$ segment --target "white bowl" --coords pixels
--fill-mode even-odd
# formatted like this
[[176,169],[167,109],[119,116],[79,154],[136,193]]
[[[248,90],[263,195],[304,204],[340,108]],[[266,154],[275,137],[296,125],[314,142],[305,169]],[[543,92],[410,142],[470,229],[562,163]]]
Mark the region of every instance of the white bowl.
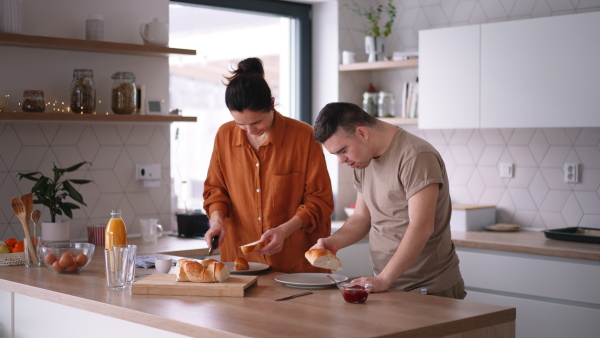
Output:
[[354,208],[351,208],[347,207],[345,208],[344,209],[346,214],[349,218],[354,212]]

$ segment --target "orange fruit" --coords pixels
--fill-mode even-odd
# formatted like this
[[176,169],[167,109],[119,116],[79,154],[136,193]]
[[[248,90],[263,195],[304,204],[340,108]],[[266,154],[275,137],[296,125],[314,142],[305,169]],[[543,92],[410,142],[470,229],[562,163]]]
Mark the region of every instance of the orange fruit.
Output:
[[14,246],[17,242],[18,241],[14,238],[10,238],[5,241],[5,242],[7,246]]
[[12,250],[11,251],[12,253],[23,252],[24,252],[24,242],[22,241],[16,242]]

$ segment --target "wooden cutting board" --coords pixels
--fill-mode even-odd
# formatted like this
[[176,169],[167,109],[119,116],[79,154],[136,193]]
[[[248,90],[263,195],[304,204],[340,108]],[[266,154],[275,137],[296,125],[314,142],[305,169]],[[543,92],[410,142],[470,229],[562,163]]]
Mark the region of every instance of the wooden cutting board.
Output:
[[132,294],[151,295],[191,296],[210,296],[233,297],[244,297],[245,290],[249,287],[257,284],[258,276],[250,276],[240,275],[230,276],[226,281],[219,283],[205,283],[177,282],[174,274],[152,274],[132,284]]

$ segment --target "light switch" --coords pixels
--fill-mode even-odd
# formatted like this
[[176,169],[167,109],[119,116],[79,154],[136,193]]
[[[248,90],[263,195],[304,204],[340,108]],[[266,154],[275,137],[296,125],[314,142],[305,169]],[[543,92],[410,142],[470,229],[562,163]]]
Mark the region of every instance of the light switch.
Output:
[[512,163],[501,163],[500,166],[500,177],[503,178],[513,178],[514,176],[514,164]]

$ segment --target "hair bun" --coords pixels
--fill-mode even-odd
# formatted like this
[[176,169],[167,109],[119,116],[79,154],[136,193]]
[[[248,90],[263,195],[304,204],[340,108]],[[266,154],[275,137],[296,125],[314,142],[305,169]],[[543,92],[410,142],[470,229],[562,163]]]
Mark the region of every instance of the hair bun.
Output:
[[255,74],[264,77],[264,70],[262,61],[258,58],[248,58],[243,60],[238,63],[238,68],[235,75],[248,74]]

